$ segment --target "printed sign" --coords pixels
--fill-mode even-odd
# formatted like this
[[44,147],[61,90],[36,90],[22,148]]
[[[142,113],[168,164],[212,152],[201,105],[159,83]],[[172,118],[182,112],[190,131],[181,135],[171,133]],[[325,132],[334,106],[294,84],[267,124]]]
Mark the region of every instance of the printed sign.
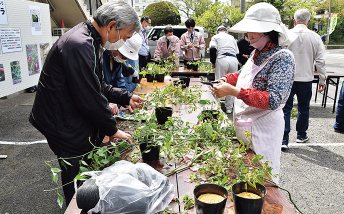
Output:
[[330,26],[330,30],[329,34],[331,34],[335,29],[337,22],[338,13],[332,13],[331,15]]
[[32,35],[42,35],[41,17],[40,12],[40,7],[36,6],[29,5],[30,16],[31,26]]
[[6,8],[5,0],[0,0],[0,25],[8,25],[7,11]]
[[8,53],[22,51],[22,45],[20,29],[18,28],[0,28],[0,36],[2,51],[2,53]]

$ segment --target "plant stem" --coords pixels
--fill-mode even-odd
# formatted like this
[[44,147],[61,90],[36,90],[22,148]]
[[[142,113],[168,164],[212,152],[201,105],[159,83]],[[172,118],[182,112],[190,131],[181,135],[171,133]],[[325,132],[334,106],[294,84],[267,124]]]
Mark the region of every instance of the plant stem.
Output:
[[281,189],[287,192],[289,196],[290,201],[291,201],[294,206],[298,211],[299,212],[302,214],[304,213],[301,211],[300,210],[292,199],[291,193],[286,189],[285,189],[281,187],[277,184],[271,180],[270,180],[266,178],[264,178],[264,181],[277,187],[280,189]]

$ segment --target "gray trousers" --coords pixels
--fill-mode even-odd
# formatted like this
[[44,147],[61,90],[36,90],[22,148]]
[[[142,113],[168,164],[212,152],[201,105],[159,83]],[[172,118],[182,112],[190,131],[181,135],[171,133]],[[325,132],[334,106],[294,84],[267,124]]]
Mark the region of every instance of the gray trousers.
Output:
[[[226,56],[219,59],[218,57],[216,60],[215,75],[215,79],[218,79],[225,75],[229,73],[234,73],[238,71],[238,61],[236,57],[228,56]],[[233,109],[235,97],[233,96],[226,96],[225,99],[225,104],[226,110],[231,110]]]

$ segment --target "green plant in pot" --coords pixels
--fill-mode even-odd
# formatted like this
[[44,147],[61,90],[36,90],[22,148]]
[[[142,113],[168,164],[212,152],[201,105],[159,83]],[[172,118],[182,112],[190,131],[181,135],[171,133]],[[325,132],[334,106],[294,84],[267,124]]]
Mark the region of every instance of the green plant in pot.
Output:
[[143,73],[143,77],[146,77],[147,78],[147,82],[153,82],[155,75],[155,70],[154,72],[153,67],[155,64],[153,63],[148,63],[147,66],[142,73]]

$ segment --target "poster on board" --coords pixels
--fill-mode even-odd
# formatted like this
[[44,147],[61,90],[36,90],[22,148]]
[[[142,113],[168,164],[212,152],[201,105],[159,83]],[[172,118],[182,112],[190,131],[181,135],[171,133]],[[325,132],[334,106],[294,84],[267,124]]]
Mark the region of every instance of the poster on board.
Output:
[[0,82],[1,82],[5,80],[5,76],[3,64],[0,64]]
[[31,29],[32,35],[42,35],[41,17],[40,12],[40,7],[38,6],[29,5],[30,17],[31,25]]
[[15,52],[22,51],[22,42],[21,37],[20,28],[0,28],[0,36],[2,51],[2,53],[10,53]]
[[45,60],[49,52],[50,48],[50,43],[41,43],[40,45],[41,57],[42,68],[45,62]]
[[32,44],[34,45],[26,45],[26,50],[27,58],[28,68],[29,76],[33,75],[34,74],[40,73],[39,62],[38,49],[36,44]]
[[11,63],[10,61],[11,72],[12,76],[13,84],[16,84],[22,82],[21,72],[20,63],[19,61],[12,61]]
[[8,25],[8,22],[7,13],[5,0],[0,0],[0,25]]

